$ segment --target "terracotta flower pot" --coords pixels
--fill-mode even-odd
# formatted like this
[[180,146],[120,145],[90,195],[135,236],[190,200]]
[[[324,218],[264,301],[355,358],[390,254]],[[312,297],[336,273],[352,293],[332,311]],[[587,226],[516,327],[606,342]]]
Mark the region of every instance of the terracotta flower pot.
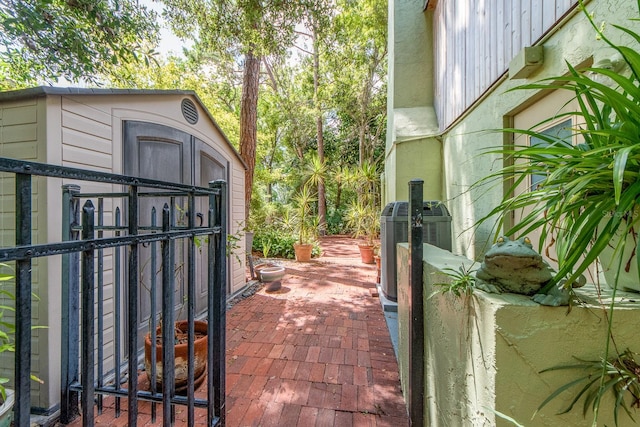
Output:
[[[186,331],[188,327],[188,321],[179,321],[175,323],[176,332],[183,331],[177,335],[184,335],[184,340],[180,339],[175,346],[175,364],[174,368],[175,374],[175,389],[177,394],[186,393],[188,377],[188,347],[186,335]],[[194,328],[196,336],[194,343],[194,383],[195,388],[199,387],[202,383],[206,374],[207,356],[207,322],[203,321],[194,321]],[[155,344],[156,353],[156,385],[159,390],[162,385],[162,345],[157,343]],[[145,369],[150,382],[151,380],[151,337],[148,333],[145,338]],[[161,330],[159,326],[156,333],[157,339],[161,339]]]
[[374,245],[360,244],[358,246],[359,248],[362,262],[368,264],[373,264],[374,262]]
[[296,261],[301,262],[310,262],[313,248],[313,244],[294,244],[295,257]]

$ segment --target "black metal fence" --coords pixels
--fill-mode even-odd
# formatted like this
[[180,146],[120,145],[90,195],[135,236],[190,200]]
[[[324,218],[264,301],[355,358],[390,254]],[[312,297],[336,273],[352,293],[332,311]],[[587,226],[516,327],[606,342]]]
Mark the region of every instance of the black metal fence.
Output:
[[[152,420],[156,420],[156,406],[161,405],[163,425],[173,424],[176,405],[186,405],[188,425],[194,426],[196,408],[206,408],[207,426],[225,425],[225,320],[226,298],[226,182],[217,180],[205,188],[71,168],[0,158],[0,171],[15,174],[16,247],[0,248],[0,262],[15,261],[16,279],[15,387],[16,391],[15,426],[28,426],[30,411],[31,336],[32,322],[32,259],[62,255],[62,310],[61,422],[68,423],[82,413],[83,425],[93,426],[96,406],[98,414],[103,413],[103,396],[113,396],[115,417],[121,416],[121,402],[126,399],[128,426],[137,426],[138,403],[145,400],[151,402]],[[60,178],[73,183],[64,185],[62,191],[62,241],[43,244],[32,244],[32,180],[34,176]],[[175,331],[162,325],[173,325],[177,319],[176,306],[186,313],[187,361],[195,361],[196,316],[206,319],[206,368],[203,375],[194,363],[186,363],[186,378],[181,395],[176,390],[176,358],[174,353]],[[151,344],[147,365],[149,390],[139,390],[139,382],[143,375],[141,346],[140,309],[144,305],[148,311],[150,343],[161,342],[161,351]],[[97,183],[123,191],[81,193],[82,186]],[[196,286],[198,272],[206,281],[206,303],[204,307]],[[196,382],[206,379],[206,392],[196,398]],[[142,286],[141,277],[146,268],[148,282]],[[158,202],[163,204],[146,212],[146,208]],[[161,220],[157,225],[156,212],[162,209]],[[177,267],[187,274],[176,277]],[[46,209],[54,209],[52,202]]]

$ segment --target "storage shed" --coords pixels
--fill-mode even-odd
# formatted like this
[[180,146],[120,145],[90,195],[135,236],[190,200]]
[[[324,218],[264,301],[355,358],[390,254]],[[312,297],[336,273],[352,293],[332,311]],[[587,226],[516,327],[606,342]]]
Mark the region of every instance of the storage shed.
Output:
[[[235,293],[246,284],[243,225],[245,216],[244,194],[245,164],[194,91],[168,90],[136,90],[37,87],[0,93],[0,156],[38,162],[207,187],[209,181],[223,179],[227,181],[228,195],[228,233],[240,237],[235,253],[228,256],[228,294]],[[55,411],[60,401],[60,380],[61,264],[59,258],[38,259],[33,268],[34,293],[39,297],[34,306],[34,323],[48,328],[33,331],[33,372],[44,381],[43,385],[33,384],[31,407],[44,413]],[[61,242],[62,207],[61,187],[69,182],[51,178],[35,180],[33,200],[33,243]],[[14,245],[13,199],[9,178],[3,177],[2,209],[0,213],[0,245],[7,246]],[[119,190],[110,185],[97,183],[85,186],[80,190],[85,193]],[[111,271],[113,259],[106,257],[105,271]],[[114,206],[105,206],[106,215],[113,215]],[[105,310],[105,316],[111,316],[114,309],[113,305]]]

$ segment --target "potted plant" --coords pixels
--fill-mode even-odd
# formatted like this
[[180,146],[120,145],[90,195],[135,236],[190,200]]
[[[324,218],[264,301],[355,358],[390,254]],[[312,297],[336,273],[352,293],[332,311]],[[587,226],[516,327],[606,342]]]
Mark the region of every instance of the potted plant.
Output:
[[[13,411],[14,400],[14,391],[5,387],[10,378],[0,376],[0,427],[7,427],[11,424]],[[0,355],[5,352],[15,352],[15,347],[12,336],[15,331],[15,326],[13,322],[4,319],[5,310],[13,311],[13,307],[0,303]],[[11,300],[15,299],[13,294],[7,290],[0,287],[0,296]],[[13,277],[2,273],[0,276],[0,286],[1,286]]]
[[[175,377],[175,390],[177,394],[181,394],[187,391],[188,373],[188,366],[190,362],[188,356],[188,340],[187,335],[188,325],[188,321],[178,321],[174,323],[173,334],[175,363],[174,367]],[[195,320],[194,323],[194,329],[195,333],[194,342],[194,388],[198,388],[204,380],[206,374],[207,354],[207,322]],[[162,385],[162,356],[163,352],[162,341],[162,325],[159,325],[156,330],[154,343],[156,359],[156,387],[160,388]],[[145,370],[150,381],[152,370],[152,340],[150,331],[145,337],[144,349],[145,361]]]
[[364,163],[352,176],[350,180],[354,187],[357,193],[357,199],[352,202],[346,212],[346,224],[353,232],[355,238],[364,238],[364,242],[358,245],[360,251],[362,262],[370,264],[374,263],[374,255],[378,246],[378,240],[380,228],[380,216],[379,193],[378,191],[379,181],[377,169],[374,164]]
[[[545,142],[545,146],[513,146],[490,151],[505,156],[511,163],[481,182],[496,178],[512,181],[501,203],[480,221],[486,221],[496,217],[507,218],[511,212],[527,208],[531,211],[508,230],[506,235],[523,234],[540,229],[542,236],[554,236],[559,267],[555,282],[569,275],[567,283],[571,283],[608,249],[613,249],[615,262],[604,261],[604,267],[610,266],[613,272],[609,285],[615,286],[614,281],[616,275],[631,271],[638,263],[637,251],[639,240],[637,234],[640,217],[640,91],[640,53],[627,47],[614,45],[599,28],[591,21],[602,40],[619,53],[624,70],[618,74],[609,65],[605,68],[596,66],[580,72],[568,64],[569,74],[562,76],[550,77],[539,82],[520,86],[515,89],[558,90],[572,91],[580,108],[549,118],[545,123],[561,117],[577,116],[581,125],[571,130],[572,138],[563,137],[524,129],[507,129],[505,131],[529,135]],[[532,176],[542,177],[540,183],[529,191],[514,195],[516,187],[525,182]],[[629,282],[617,281],[624,286],[640,291],[640,281],[636,270],[635,277]],[[618,29],[632,35],[637,40],[640,36],[623,27],[613,25]],[[576,145],[571,143],[574,136],[583,141]]]
[[349,208],[346,214],[346,223],[352,230],[355,238],[364,238],[364,242],[358,244],[363,264],[364,263],[370,264],[374,263],[374,254],[376,250],[380,224],[380,213],[377,208],[376,204],[372,204],[355,201]]
[[291,219],[293,229],[298,241],[294,244],[295,258],[297,262],[308,262],[311,258],[315,240],[317,235],[318,220],[312,209],[312,204],[315,200],[315,196],[312,192],[309,184],[303,185],[294,198],[294,202],[295,208],[293,217]]
[[[208,329],[206,321],[194,320],[194,360],[189,360],[188,353],[188,320],[177,320],[173,324],[171,333],[174,346],[174,389],[177,394],[184,394],[187,390],[189,364],[193,363],[194,369],[194,387],[198,388],[204,380],[206,374],[207,354],[207,335]],[[162,312],[149,317],[149,330],[144,338],[144,359],[145,371],[153,390],[154,386],[153,378],[155,375],[155,389],[162,389],[163,362],[163,352],[162,333],[165,326],[162,320]],[[141,268],[140,283],[147,291],[151,299],[153,294],[151,288],[145,279],[145,273],[148,267],[155,268],[155,264],[152,262],[153,254]],[[184,263],[176,263],[173,268],[174,278],[176,282],[184,280]],[[226,248],[227,254],[237,247],[238,238],[227,241]],[[186,303],[186,297],[177,315],[179,319],[181,311]],[[157,269],[155,273],[156,277],[162,273],[162,269]],[[154,319],[160,319],[156,326]],[[201,244],[196,240],[196,247]],[[153,361],[155,356],[155,365]]]
[[[599,258],[605,269],[610,268],[607,283],[612,289],[607,316],[607,332],[600,361],[576,357],[578,363],[554,367],[546,370],[570,369],[589,370],[588,374],[566,384],[550,395],[540,407],[575,385],[579,390],[568,410],[584,396],[584,414],[591,405],[596,426],[602,395],[613,391],[614,413],[621,406],[626,409],[625,398],[637,403],[638,365],[629,357],[630,351],[620,351],[611,333],[617,288],[640,291],[639,262],[638,253],[640,240],[637,234],[640,216],[640,53],[632,48],[614,44],[594,22],[592,16],[585,11],[584,15],[603,42],[617,54],[612,60],[580,71],[568,64],[568,74],[545,79],[539,82],[520,86],[514,89],[554,90],[571,91],[578,106],[575,110],[558,114],[544,122],[577,116],[579,125],[571,129],[571,138],[527,129],[506,129],[507,132],[525,134],[545,142],[545,145],[513,146],[490,151],[505,157],[508,162],[500,171],[478,182],[482,185],[495,178],[508,183],[504,198],[499,205],[480,221],[490,221],[499,216],[498,233],[512,212],[526,208],[529,213],[506,231],[507,235],[541,232],[541,246],[546,237],[553,237],[558,264],[557,274],[547,287],[555,286],[565,277],[570,284]],[[618,25],[611,25],[618,31],[627,34],[634,43],[640,42],[640,34]],[[540,179],[534,189],[527,185],[532,175]],[[516,188],[524,183],[530,191],[516,193]],[[621,369],[622,365],[633,368],[631,376]],[[632,273],[629,282],[622,278],[626,273]],[[606,251],[611,258],[604,260]],[[580,142],[572,145],[572,138]]]
[[[8,283],[13,284],[13,280],[15,276],[12,271],[11,273],[0,273],[0,355],[6,352],[15,352],[15,344],[13,336],[15,333],[15,324],[13,320],[5,318],[5,312],[14,312],[13,302],[8,304],[4,301],[15,301],[15,294],[4,287]],[[0,376],[0,427],[10,427],[13,416],[13,408],[15,401],[15,391],[5,386],[11,379]],[[11,269],[11,267],[4,263],[0,263],[0,268]],[[32,374],[31,379],[40,383],[44,382]],[[43,328],[42,326],[32,326],[32,329]]]

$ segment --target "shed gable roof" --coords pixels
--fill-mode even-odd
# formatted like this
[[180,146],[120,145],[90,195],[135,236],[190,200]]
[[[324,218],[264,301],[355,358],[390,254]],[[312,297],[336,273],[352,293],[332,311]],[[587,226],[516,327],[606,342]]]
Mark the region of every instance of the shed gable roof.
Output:
[[248,167],[236,149],[231,143],[212,115],[202,102],[195,91],[191,90],[169,89],[171,90],[149,89],[130,89],[108,88],[87,88],[65,87],[39,86],[29,88],[0,92],[0,102],[50,96],[103,96],[124,95],[129,96],[134,95],[157,96],[162,97],[179,95],[193,97],[200,107],[206,114],[210,121],[223,137],[224,141],[234,153],[245,169]]

